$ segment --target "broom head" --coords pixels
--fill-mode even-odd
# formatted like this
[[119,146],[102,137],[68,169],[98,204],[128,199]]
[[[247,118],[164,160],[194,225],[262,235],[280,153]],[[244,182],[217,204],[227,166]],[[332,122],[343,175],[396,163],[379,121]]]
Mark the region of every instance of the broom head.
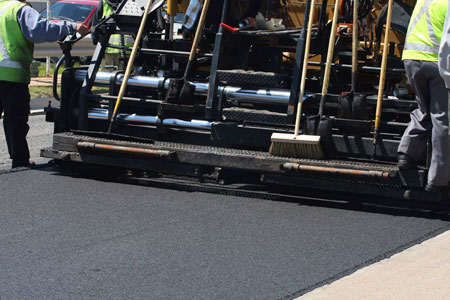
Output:
[[320,159],[324,158],[324,154],[322,148],[320,144],[321,137],[314,135],[299,135],[280,133],[273,133],[271,137],[271,141],[272,143],[269,150],[269,153],[276,156],[282,156],[300,158],[305,158]]

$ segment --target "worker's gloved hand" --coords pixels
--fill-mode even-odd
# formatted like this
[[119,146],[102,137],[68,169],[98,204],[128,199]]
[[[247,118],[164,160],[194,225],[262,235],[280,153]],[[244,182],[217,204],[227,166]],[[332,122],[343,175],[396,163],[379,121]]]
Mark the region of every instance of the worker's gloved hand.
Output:
[[81,23],[77,23],[76,25],[77,25],[76,31],[82,36],[84,36],[90,33],[90,28],[87,26]]

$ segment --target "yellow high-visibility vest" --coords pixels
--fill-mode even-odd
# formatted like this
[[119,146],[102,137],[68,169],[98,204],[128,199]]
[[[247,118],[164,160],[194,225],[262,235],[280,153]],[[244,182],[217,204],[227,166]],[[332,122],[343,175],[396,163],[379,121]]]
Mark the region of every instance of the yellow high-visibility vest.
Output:
[[[102,0],[103,2],[103,8],[102,19],[107,17],[114,12],[113,8],[104,0]],[[121,44],[121,35],[119,34],[112,34],[109,40],[109,44],[120,46]],[[134,42],[134,41],[132,37],[128,35],[123,35],[124,41],[124,46],[131,47],[133,46]],[[110,48],[108,46],[105,53],[113,54],[114,53],[120,53],[120,49]]]
[[418,0],[412,14],[409,25],[405,41],[405,45],[402,56],[402,60],[406,59],[430,61],[438,61],[439,46],[442,35],[448,4],[448,0]]
[[0,1],[0,80],[21,83],[29,83],[30,79],[30,67],[33,57],[34,44],[26,39],[23,35],[17,20],[17,13],[22,7],[29,4],[23,2],[11,0],[12,1]]

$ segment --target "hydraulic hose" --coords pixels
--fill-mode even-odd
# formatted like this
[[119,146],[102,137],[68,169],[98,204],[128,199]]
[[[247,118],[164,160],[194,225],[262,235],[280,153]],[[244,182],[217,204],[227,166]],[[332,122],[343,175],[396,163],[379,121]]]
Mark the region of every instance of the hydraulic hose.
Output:
[[54,98],[58,101],[60,101],[60,97],[59,97],[57,89],[58,87],[58,74],[60,66],[61,66],[65,59],[65,55],[63,54],[56,63],[53,75],[53,94]]

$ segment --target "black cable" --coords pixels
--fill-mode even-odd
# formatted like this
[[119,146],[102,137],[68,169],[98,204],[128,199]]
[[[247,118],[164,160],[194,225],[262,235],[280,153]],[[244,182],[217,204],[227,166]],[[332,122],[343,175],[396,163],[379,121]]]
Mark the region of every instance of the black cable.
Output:
[[57,81],[59,69],[65,59],[65,55],[63,54],[56,63],[53,75],[53,94],[54,98],[58,101],[60,101],[60,98],[58,94],[57,87]]

